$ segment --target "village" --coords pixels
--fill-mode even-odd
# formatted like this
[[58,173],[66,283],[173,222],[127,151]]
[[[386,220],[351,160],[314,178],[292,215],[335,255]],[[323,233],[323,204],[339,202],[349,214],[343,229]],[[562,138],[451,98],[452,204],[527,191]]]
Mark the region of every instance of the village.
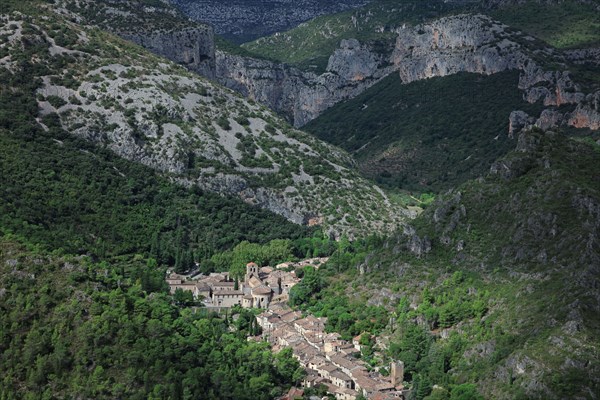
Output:
[[[166,279],[172,294],[179,290],[190,291],[196,300],[208,309],[218,311],[236,306],[264,309],[256,318],[262,329],[262,334],[248,339],[269,341],[274,352],[290,347],[294,356],[307,373],[303,381],[303,388],[317,387],[323,385],[339,400],[355,400],[362,396],[369,399],[384,400],[403,399],[406,393],[403,385],[404,367],[402,362],[392,362],[389,369],[389,376],[385,377],[375,370],[371,371],[363,360],[356,357],[361,351],[360,336],[355,337],[351,342],[342,340],[338,333],[325,333],[326,318],[319,318],[292,310],[287,304],[289,290],[302,280],[296,276],[293,268],[310,265],[316,268],[327,261],[327,258],[315,258],[301,261],[297,263],[283,263],[274,267],[260,267],[252,262],[247,264],[244,280],[240,282],[231,278],[227,272],[213,273],[206,275],[187,276],[170,273]],[[281,400],[301,398],[305,390],[293,388]]]
[[[353,338],[352,342],[341,340],[337,333],[325,333],[326,318],[317,318],[311,315],[304,316],[298,311],[294,311],[281,301],[270,305],[268,309],[257,316],[257,321],[264,331],[259,339],[268,341],[275,352],[287,347],[292,348],[293,354],[307,373],[302,386],[306,388],[325,385],[329,393],[333,394],[339,400],[356,400],[361,395],[369,399],[386,400],[403,399],[403,362],[392,362],[390,366],[390,374],[388,378],[375,371],[369,372],[366,364],[355,356],[361,352],[360,336]],[[302,390],[295,390],[285,398],[291,400],[301,395]]]
[[169,271],[166,279],[171,295],[178,290],[191,292],[195,300],[201,303],[203,307],[215,311],[236,306],[240,306],[244,308],[259,308],[266,309],[272,301],[286,300],[290,289],[301,281],[296,276],[294,268],[310,265],[317,268],[328,260],[328,258],[313,258],[293,263],[281,263],[274,267],[266,266],[261,268],[255,263],[251,262],[246,265],[246,273],[242,282],[231,277],[229,272],[220,272],[207,274],[182,275]]

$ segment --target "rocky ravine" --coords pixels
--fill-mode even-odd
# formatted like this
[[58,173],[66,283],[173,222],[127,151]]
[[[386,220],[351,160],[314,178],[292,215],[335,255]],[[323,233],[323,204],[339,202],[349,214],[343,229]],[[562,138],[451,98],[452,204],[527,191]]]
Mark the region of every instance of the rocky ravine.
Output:
[[[44,116],[56,114],[66,131],[107,147],[122,157],[151,166],[184,185],[197,185],[204,189],[224,194],[238,196],[247,202],[270,210],[296,223],[323,225],[333,237],[347,232],[350,236],[394,229],[407,215],[404,210],[391,203],[381,190],[360,177],[352,168],[353,160],[342,151],[292,128],[270,110],[193,74],[178,66],[117,38],[94,29],[84,29],[61,18],[24,22],[19,15],[0,16],[0,34],[8,38],[0,47],[8,55],[1,60],[0,67],[18,73],[19,65],[13,61],[13,55],[19,56],[24,43],[38,43],[44,47],[31,59],[32,63],[45,65],[37,95],[41,123]],[[67,25],[73,34],[70,43],[57,44],[62,25]],[[58,60],[66,60],[68,68],[55,69]]]
[[368,47],[360,44],[356,39],[342,41],[339,49],[330,57],[326,72],[320,75],[310,72],[305,72],[293,67],[269,61],[233,55],[220,51],[216,51],[216,79],[222,84],[285,115],[298,128],[317,117],[325,110],[341,101],[355,97],[393,71],[393,67],[385,57],[370,51]]

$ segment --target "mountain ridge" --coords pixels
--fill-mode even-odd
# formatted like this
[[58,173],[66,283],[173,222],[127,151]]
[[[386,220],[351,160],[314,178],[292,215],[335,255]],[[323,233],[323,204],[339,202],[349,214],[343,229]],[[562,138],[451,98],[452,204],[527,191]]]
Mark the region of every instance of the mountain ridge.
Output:
[[[141,48],[102,32],[83,29],[70,22],[69,36],[63,37],[57,21],[64,23],[60,16],[28,22],[17,16],[3,18],[3,31],[9,33],[2,46],[7,55],[2,61],[11,82],[14,72],[23,71],[13,60],[24,59],[37,66],[30,73],[33,82],[38,82],[35,91],[42,118],[58,118],[60,125],[76,135],[106,147],[123,157],[149,165],[185,185],[198,184],[204,189],[237,196],[248,202],[271,210],[297,223],[324,224],[332,235],[369,230],[386,230],[406,217],[406,212],[390,202],[382,191],[353,172],[351,159],[343,152],[290,127],[266,108],[251,103],[227,89],[215,85],[147,52]],[[23,42],[36,43],[34,48],[20,47]],[[352,217],[351,210],[363,210]],[[339,195],[334,198],[329,195],[334,191]]]

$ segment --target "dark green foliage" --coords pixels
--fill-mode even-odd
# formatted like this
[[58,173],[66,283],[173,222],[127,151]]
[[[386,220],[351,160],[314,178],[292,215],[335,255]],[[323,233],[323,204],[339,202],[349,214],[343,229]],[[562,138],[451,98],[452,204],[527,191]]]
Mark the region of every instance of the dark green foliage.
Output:
[[[351,269],[336,279],[345,283],[341,292],[354,298],[369,299],[385,287],[400,295],[395,303],[388,355],[405,363],[406,379],[412,383],[414,398],[441,399],[459,398],[472,399],[505,397],[512,398],[544,397],[545,389],[527,388],[532,382],[538,382],[552,392],[554,398],[573,397],[598,390],[600,365],[592,360],[597,357],[598,340],[594,333],[600,326],[597,309],[598,214],[594,211],[600,203],[598,167],[600,160],[598,145],[588,140],[573,139],[560,134],[535,130],[518,137],[519,147],[496,163],[503,168],[476,181],[470,181],[438,199],[415,222],[417,236],[431,238],[433,251],[418,258],[408,251],[405,235],[399,235],[369,254],[359,265],[370,273],[352,278]],[[525,372],[518,372],[506,366],[524,359],[533,360]],[[566,328],[575,315],[580,315],[577,331]],[[566,367],[567,360],[578,360],[577,367]],[[562,345],[552,346],[548,344],[559,340]],[[441,387],[428,393],[435,384]],[[498,379],[505,372],[506,379]]]
[[480,395],[477,391],[476,385],[472,384],[462,384],[454,387],[452,390],[450,400],[483,400],[483,396]]
[[597,8],[598,4],[592,2],[586,3],[575,0],[565,0],[548,4],[530,0],[525,3],[502,8],[491,13],[493,17],[507,24],[524,31],[545,41],[552,46],[559,48],[573,48],[590,47],[600,43],[600,14]]
[[94,264],[85,259],[69,257],[57,258],[38,251],[27,251],[13,241],[0,237],[0,278],[3,288],[0,304],[0,367],[1,372],[0,397],[8,399],[27,398],[71,398],[76,397],[106,399],[122,398],[133,399],[161,398],[166,399],[200,398],[207,399],[269,399],[279,395],[303,377],[298,362],[286,351],[273,356],[267,344],[246,341],[247,329],[230,332],[225,320],[204,312],[181,311],[171,303],[169,296],[160,293],[146,294],[138,284],[118,273],[120,265]]
[[341,40],[353,38],[363,43],[368,43],[375,53],[386,54],[391,53],[395,37],[391,30],[405,23],[419,23],[427,20],[445,15],[452,11],[467,8],[464,2],[449,2],[441,0],[415,1],[411,0],[375,0],[361,8],[332,15],[323,15],[286,32],[258,39],[242,45],[243,49],[265,58],[291,64],[297,67],[319,73],[324,72],[327,65],[329,56],[338,48]]
[[359,96],[347,102],[336,105],[305,126],[305,129],[322,139],[340,146],[353,154],[359,161],[361,170],[367,176],[386,186],[418,191],[441,191],[476,177],[488,169],[491,163],[514,147],[514,142],[508,138],[508,116],[513,109],[520,109],[536,114],[541,106],[526,103],[517,87],[518,71],[509,71],[487,76],[463,73],[441,78],[434,78],[403,85],[397,74],[393,74]]
[[321,291],[324,286],[323,278],[319,275],[318,271],[311,267],[305,267],[303,270],[302,281],[291,289],[289,303],[293,306],[304,304],[314,295]]
[[48,101],[53,107],[58,108],[66,104],[66,101],[61,98],[62,97],[54,96],[50,96],[45,100]]
[[[112,153],[69,135],[63,131],[56,115],[47,115],[43,121],[49,131],[42,130],[35,120],[38,114],[35,92],[41,81],[34,78],[42,67],[31,64],[28,60],[47,48],[30,47],[15,56],[23,58],[17,74],[0,69],[0,84],[13,89],[0,91],[0,227],[25,237],[50,249],[63,249],[69,253],[86,253],[101,257],[140,253],[152,255],[160,264],[175,264],[179,272],[188,269],[195,261],[209,258],[214,252],[224,250],[243,240],[264,243],[276,238],[296,238],[304,236],[308,231],[266,211],[251,207],[238,200],[203,192],[196,188],[186,189],[170,182],[148,167],[121,159]],[[156,109],[155,118],[164,118],[164,110]]]
[[51,135],[23,127],[0,133],[2,176],[0,211],[0,226],[52,248],[63,248],[66,252],[91,253],[101,256],[111,256],[130,253],[151,253],[161,263],[174,263],[179,260],[183,270],[191,265],[190,250],[194,253],[196,259],[208,258],[215,251],[229,247],[242,240],[262,243],[278,237],[300,237],[306,230],[268,212],[248,206],[240,201],[202,192],[196,189],[184,189],[166,181],[149,168],[118,158],[112,154],[69,136],[60,136],[60,143]]
[[302,271],[302,281],[290,290],[289,304],[308,311],[318,317],[328,317],[325,328],[327,332],[338,332],[344,340],[350,340],[355,336],[365,332],[379,334],[388,322],[388,313],[383,307],[367,306],[360,301],[350,301],[344,296],[339,294],[339,286],[328,284],[321,269],[317,270],[311,267],[305,267]]

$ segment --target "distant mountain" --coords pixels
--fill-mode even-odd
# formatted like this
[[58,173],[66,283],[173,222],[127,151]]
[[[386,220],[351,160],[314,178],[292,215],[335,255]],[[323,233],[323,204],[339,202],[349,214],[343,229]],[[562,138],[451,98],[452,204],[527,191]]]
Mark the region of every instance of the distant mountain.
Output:
[[338,1],[318,0],[231,0],[227,1],[211,0],[169,0],[184,13],[194,20],[212,25],[215,29],[216,33],[234,42],[239,43],[245,42],[277,32],[287,31],[301,23],[321,15],[340,12],[367,4],[370,0],[342,0]]

